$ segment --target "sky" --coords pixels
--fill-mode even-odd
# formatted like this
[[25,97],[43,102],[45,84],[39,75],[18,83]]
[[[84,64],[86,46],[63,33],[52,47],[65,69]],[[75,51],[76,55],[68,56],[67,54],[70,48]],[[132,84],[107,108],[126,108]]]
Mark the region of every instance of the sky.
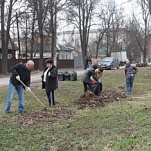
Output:
[[[132,3],[129,3],[128,0],[115,0],[115,1],[118,5],[123,7],[125,11],[124,15],[125,14],[129,14],[130,15],[132,11]],[[60,28],[64,28],[64,23],[63,26]],[[70,29],[69,25],[67,28]],[[62,25],[62,23],[59,24]],[[135,0],[130,0],[133,1]],[[66,28],[66,27],[65,26],[65,28]]]
[[126,14],[131,14],[132,8],[133,10],[132,3],[133,2],[128,2],[128,0],[115,0],[118,5],[124,8]]
[[115,0],[117,4],[118,3],[120,5],[129,5],[131,4],[127,1],[129,0]]
[[[125,11],[124,14],[128,17],[132,16],[132,12],[133,13],[135,14],[137,18],[142,18],[141,10],[140,6],[138,5],[136,0],[115,0],[118,5],[121,6],[122,6],[122,9],[123,7]],[[140,14],[141,16],[139,16]],[[131,2],[128,2],[129,1]]]
[[[115,0],[116,4],[120,7],[120,6],[124,8],[124,12],[125,16],[127,15],[131,15],[132,13],[131,14],[132,10],[132,3],[130,2],[127,1],[129,0]],[[59,23],[60,26],[59,31],[62,32],[64,30],[72,30],[73,25],[72,27],[72,25],[66,27],[65,25],[67,25],[63,23],[65,22],[60,21],[60,25]],[[131,0],[134,1],[136,0]]]

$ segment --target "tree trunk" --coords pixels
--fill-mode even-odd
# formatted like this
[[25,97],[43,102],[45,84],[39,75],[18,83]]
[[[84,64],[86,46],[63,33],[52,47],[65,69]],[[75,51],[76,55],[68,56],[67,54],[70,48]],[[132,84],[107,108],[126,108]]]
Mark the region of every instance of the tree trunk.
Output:
[[[143,56],[143,63],[145,67],[146,65],[146,51],[144,49]],[[145,49],[146,49],[146,48],[145,47]]]
[[151,15],[151,0],[149,0],[149,11]]
[[28,41],[27,37],[28,33],[27,26],[28,26],[27,17],[27,12],[26,15],[26,28],[25,39],[25,43],[26,49],[24,50],[26,50],[25,54],[26,56],[26,60],[28,56],[28,43],[27,45]]
[[40,0],[37,0],[36,2],[36,6],[35,4],[37,13],[38,26],[40,41],[40,51],[39,66],[39,70],[43,70],[43,50],[44,52],[43,43],[43,23],[44,25],[43,20],[43,16],[44,12],[43,11],[44,9],[42,3],[44,2]]
[[43,31],[41,30],[39,30],[40,36],[40,52],[39,65],[39,69],[40,71],[43,70]]
[[7,59],[8,53],[8,46],[10,38],[9,33],[10,29],[10,25],[12,13],[13,1],[14,0],[10,0],[10,4],[8,13],[7,26],[6,31],[5,33],[4,22],[4,14],[5,0],[2,0],[1,15],[1,22],[2,38],[2,63],[3,61],[2,72],[3,74],[7,74],[8,72],[7,61],[8,57]]
[[98,40],[97,43],[96,50],[96,54],[95,59],[99,58],[98,57],[98,52],[100,44],[101,40],[102,41],[104,33],[100,35]]
[[18,57],[21,58],[20,45],[20,37],[19,28],[18,19],[18,15],[16,11],[16,18],[17,26],[17,30],[18,42],[19,55]]
[[33,59],[33,55],[34,43],[34,32],[35,18],[35,12],[34,10],[33,18],[32,27],[31,40],[31,46],[30,57],[31,61]]
[[52,0],[53,1],[50,1],[49,9],[50,19],[50,32],[52,36],[51,47],[51,54],[52,54],[51,56],[54,63],[54,65],[58,66],[57,65],[57,61],[56,50],[56,32],[57,28],[56,30],[57,26],[57,5],[56,1]]
[[7,48],[6,45],[6,34],[4,26],[5,25],[4,20],[4,14],[5,0],[1,0],[1,32],[2,46],[2,61],[3,63],[2,68],[2,72],[3,74],[7,74],[8,73],[7,64],[7,58],[8,50],[5,48]]

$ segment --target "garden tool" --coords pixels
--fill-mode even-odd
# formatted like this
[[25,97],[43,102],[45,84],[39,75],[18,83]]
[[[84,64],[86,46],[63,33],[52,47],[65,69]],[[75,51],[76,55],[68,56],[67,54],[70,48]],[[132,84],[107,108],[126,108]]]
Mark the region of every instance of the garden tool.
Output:
[[[30,92],[36,99],[46,110],[47,108],[46,107],[35,94],[30,90]],[[27,86],[20,80],[19,80],[21,84],[25,87],[26,90],[27,88]]]

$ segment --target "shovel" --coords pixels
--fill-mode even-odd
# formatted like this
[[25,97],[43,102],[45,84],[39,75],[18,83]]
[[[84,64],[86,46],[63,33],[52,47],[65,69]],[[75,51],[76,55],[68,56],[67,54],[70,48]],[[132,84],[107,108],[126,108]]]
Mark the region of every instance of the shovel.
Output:
[[[31,91],[30,92],[36,99],[44,108],[44,109],[48,109],[46,107],[35,94]],[[19,79],[20,83],[25,87],[26,90],[27,86],[20,80]]]

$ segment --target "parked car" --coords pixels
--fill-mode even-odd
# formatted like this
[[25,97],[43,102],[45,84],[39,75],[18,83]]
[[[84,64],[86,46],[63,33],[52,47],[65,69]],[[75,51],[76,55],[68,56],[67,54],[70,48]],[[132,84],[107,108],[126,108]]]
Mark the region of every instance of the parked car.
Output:
[[120,63],[118,59],[114,57],[107,57],[103,58],[101,62],[98,63],[98,66],[103,68],[106,69],[111,69],[115,68],[119,69],[120,64],[119,66]]
[[136,67],[144,67],[148,65],[147,63],[145,64],[142,62],[138,62],[137,64],[136,62]]

